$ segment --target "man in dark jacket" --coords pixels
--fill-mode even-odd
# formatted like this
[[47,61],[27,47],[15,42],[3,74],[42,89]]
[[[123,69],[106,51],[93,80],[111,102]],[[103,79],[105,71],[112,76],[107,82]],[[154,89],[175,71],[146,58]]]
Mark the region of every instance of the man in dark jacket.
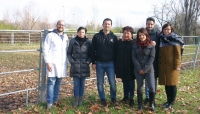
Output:
[[[160,39],[159,41],[158,35],[159,33],[155,30],[154,25],[155,27],[155,22],[154,18],[150,17],[149,16],[146,20],[146,29],[149,35],[151,40],[152,40],[152,43],[151,44],[155,46],[156,53],[155,58],[153,65],[154,67],[155,83],[155,93],[157,89],[157,84],[158,68],[158,53],[159,45]],[[145,92],[146,98],[144,102],[145,104],[149,102],[149,90],[147,85],[145,82]]]
[[105,18],[102,25],[103,27],[103,29],[98,32],[100,33],[98,33],[93,36],[92,43],[92,49],[91,53],[92,67],[94,71],[96,68],[97,82],[97,86],[99,95],[102,105],[106,106],[107,105],[105,95],[104,88],[103,83],[104,85],[104,77],[105,71],[110,85],[110,96],[111,100],[115,105],[116,101],[116,87],[115,74],[114,63],[116,51],[117,37],[116,35],[115,35],[110,31],[112,26],[112,20],[108,18]]

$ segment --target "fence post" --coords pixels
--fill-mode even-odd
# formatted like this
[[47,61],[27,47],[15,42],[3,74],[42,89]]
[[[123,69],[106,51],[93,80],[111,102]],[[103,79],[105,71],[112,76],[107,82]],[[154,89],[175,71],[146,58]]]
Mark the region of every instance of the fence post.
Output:
[[14,32],[11,32],[11,44],[14,45]]
[[29,33],[29,46],[30,44],[30,31]]
[[200,44],[200,35],[198,38],[198,43],[196,49],[196,53],[194,57],[193,69],[194,67],[195,69],[196,62],[198,57],[198,53]]
[[[41,58],[43,58],[42,61],[42,75],[41,84],[40,97],[40,102],[45,102],[45,97],[46,83],[46,64],[43,57]],[[47,35],[48,33],[48,30],[44,30],[44,39]]]

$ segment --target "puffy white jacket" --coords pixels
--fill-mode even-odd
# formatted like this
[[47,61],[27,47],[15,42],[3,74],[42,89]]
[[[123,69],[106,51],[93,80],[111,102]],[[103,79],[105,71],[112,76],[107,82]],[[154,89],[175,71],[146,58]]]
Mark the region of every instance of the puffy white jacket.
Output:
[[43,55],[45,63],[50,63],[50,64],[52,67],[52,72],[49,72],[47,69],[47,73],[48,77],[57,77],[61,78],[62,77],[66,77],[67,67],[68,61],[67,57],[68,41],[68,36],[65,34],[64,34],[61,36],[59,35],[55,32],[50,32],[52,33],[48,33],[45,39],[44,44],[43,51]]

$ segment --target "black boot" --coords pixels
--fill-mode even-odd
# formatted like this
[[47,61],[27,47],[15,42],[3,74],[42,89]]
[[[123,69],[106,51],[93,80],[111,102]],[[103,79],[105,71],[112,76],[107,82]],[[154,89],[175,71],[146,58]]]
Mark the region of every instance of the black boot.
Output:
[[125,103],[130,99],[128,98],[130,97],[126,96],[119,102]]
[[155,102],[155,92],[149,92],[149,96],[150,108],[151,111],[155,111],[154,100]]
[[169,105],[170,101],[170,87],[169,86],[165,86],[165,90],[167,98],[167,102],[166,102],[161,106],[164,108],[168,107],[166,106]]
[[171,109],[175,101],[177,92],[177,87],[175,86],[170,86],[170,95],[169,93],[170,97],[169,102],[167,106],[166,107],[167,109]]
[[130,106],[133,106],[134,105],[134,101],[133,98],[130,98],[129,103]]
[[142,110],[143,108],[143,104],[142,103],[143,97],[142,90],[137,90],[137,94],[138,106],[138,110]]

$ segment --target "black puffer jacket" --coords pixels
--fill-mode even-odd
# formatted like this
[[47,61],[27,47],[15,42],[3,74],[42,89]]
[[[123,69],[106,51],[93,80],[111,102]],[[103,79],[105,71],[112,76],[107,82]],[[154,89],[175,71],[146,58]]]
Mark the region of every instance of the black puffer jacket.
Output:
[[70,70],[70,77],[89,77],[90,75],[90,69],[89,65],[91,62],[90,55],[91,43],[89,39],[87,37],[86,40],[81,47],[76,39],[77,35],[76,37],[71,39],[69,45],[68,49],[67,54],[68,59],[71,65]]

